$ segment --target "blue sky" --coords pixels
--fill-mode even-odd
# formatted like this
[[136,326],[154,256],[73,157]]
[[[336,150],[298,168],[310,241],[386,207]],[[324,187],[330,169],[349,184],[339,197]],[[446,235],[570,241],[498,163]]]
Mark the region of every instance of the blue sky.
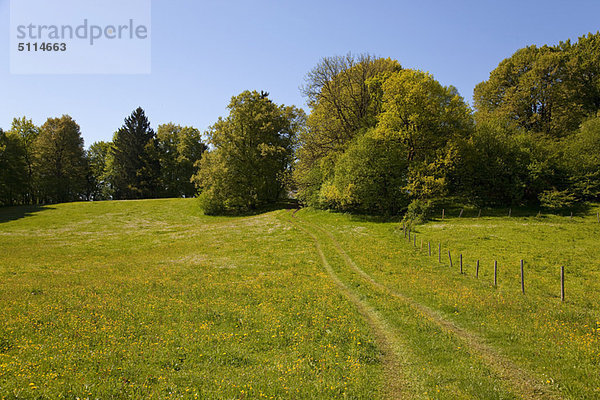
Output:
[[232,1],[152,0],[152,73],[147,75],[11,75],[9,71],[9,0],[0,0],[0,20],[4,32],[0,37],[0,52],[4,54],[0,67],[0,128],[9,129],[12,118],[25,115],[41,125],[47,118],[69,113],[79,124],[87,146],[97,140],[109,140],[135,107],[143,106],[154,127],[169,122],[195,126],[203,131],[220,116],[226,114],[226,106],[232,96],[246,89],[266,90],[276,102],[305,107],[304,100],[298,89],[305,75],[322,57],[365,52],[399,60],[403,66],[428,71],[444,85],[454,85],[467,100],[471,100],[474,86],[486,78],[501,60],[527,45],[554,44],[600,30],[600,1],[525,1],[460,1],[326,1]]

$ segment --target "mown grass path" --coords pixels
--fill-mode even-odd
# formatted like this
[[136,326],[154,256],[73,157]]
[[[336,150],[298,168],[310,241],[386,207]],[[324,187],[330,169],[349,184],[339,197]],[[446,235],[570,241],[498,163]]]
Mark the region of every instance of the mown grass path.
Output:
[[[324,229],[307,221],[303,221],[294,214],[290,221],[293,225],[307,233],[313,240],[323,264],[328,273],[336,284],[359,309],[361,313],[376,332],[376,336],[383,346],[384,353],[389,353],[390,344],[395,344],[396,348],[403,348],[404,360],[406,360],[406,341],[396,335],[388,322],[372,307],[358,297],[335,273],[328,262],[322,248],[323,246],[315,232],[320,231],[331,243],[343,260],[345,265],[357,274],[372,287],[396,299],[405,304],[417,315],[427,320],[441,329],[446,333],[455,337],[461,342],[469,352],[475,355],[490,369],[502,385],[519,398],[528,399],[558,399],[562,397],[548,387],[541,384],[541,380],[533,377],[531,373],[520,368],[487,344],[479,336],[460,327],[453,322],[446,319],[439,313],[376,280],[357,265],[331,233]],[[406,396],[406,390],[402,386],[411,381],[406,379],[406,371],[402,370],[400,363],[388,354],[386,362],[387,378],[391,389],[392,397]],[[413,382],[408,385],[420,386]],[[300,227],[298,220],[304,225]]]
[[312,239],[323,266],[331,279],[344,295],[349,300],[356,306],[360,313],[370,326],[383,353],[383,362],[385,366],[386,378],[388,384],[387,391],[388,398],[393,399],[397,399],[414,398],[419,396],[414,383],[406,374],[402,366],[408,364],[411,356],[409,354],[405,344],[401,343],[400,338],[395,335],[390,329],[386,321],[367,303],[362,300],[338,277],[326,258],[318,238],[311,232],[290,219],[289,222],[298,229],[306,233]]

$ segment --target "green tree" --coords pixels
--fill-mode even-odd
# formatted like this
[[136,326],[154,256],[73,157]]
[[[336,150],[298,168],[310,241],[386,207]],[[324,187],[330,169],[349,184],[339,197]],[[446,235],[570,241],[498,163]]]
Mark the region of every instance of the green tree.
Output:
[[134,199],[158,197],[160,189],[160,164],[154,130],[150,127],[150,123],[142,108],[138,107],[125,121],[124,125],[115,133],[110,155],[111,159],[108,163],[110,167],[109,175],[114,192],[114,199]]
[[504,60],[491,72],[488,80],[477,85],[474,92],[474,100],[479,118],[501,118],[509,120],[529,132],[543,133],[552,137],[562,137],[576,131],[581,123],[589,116],[594,116],[600,108],[600,33],[581,38],[574,45],[567,41],[555,46],[530,46],[519,50],[510,57]]
[[478,123],[476,131],[467,139],[461,143],[461,161],[457,170],[453,176],[454,184],[457,192],[473,203],[479,205],[507,205],[520,202],[525,196],[524,192],[527,180],[526,173],[526,163],[514,137],[517,133],[510,125],[490,120],[485,122]]
[[[310,204],[345,210],[384,214],[395,214],[407,206],[411,199],[429,199],[444,195],[448,190],[448,176],[458,161],[457,141],[468,136],[473,131],[473,119],[469,108],[453,87],[444,87],[430,75],[419,71],[399,69],[395,71],[386,71],[371,77],[367,83],[370,92],[371,110],[375,113],[371,119],[377,123],[371,128],[364,127],[357,129],[352,140],[345,148],[341,147],[323,157],[311,168],[306,168],[299,162],[300,168],[296,172],[305,190],[301,197]],[[308,134],[318,135],[318,130]],[[299,150],[300,158],[304,149]]]
[[6,160],[6,152],[7,142],[6,135],[2,128],[0,128],[0,205],[8,203],[6,202],[7,192],[6,178],[5,174],[8,169],[8,164]]
[[377,132],[381,135],[397,137],[408,149],[407,158],[409,162],[432,162],[437,156],[437,150],[444,147],[450,140],[468,136],[473,128],[473,123],[469,108],[454,87],[444,87],[429,74],[420,71],[410,70],[404,70],[391,75],[383,84],[382,111],[378,118]]
[[233,97],[228,107],[229,115],[225,118],[220,118],[207,132],[211,149],[199,162],[199,171],[193,178],[200,191],[205,213],[234,212],[241,212],[253,209],[259,206],[275,202],[284,195],[286,178],[289,173],[297,134],[304,124],[305,118],[303,111],[292,106],[277,105],[269,99],[267,93],[252,91],[244,91],[240,95]]
[[[470,144],[470,150],[463,150],[464,161],[457,181],[463,180],[463,193],[468,193],[478,201],[493,204],[522,203],[541,203],[552,208],[562,207],[578,200],[596,199],[598,180],[596,159],[594,118],[600,109],[600,32],[579,38],[577,42],[562,42],[556,46],[530,46],[520,50],[500,63],[488,80],[477,85],[474,92],[478,129]],[[502,126],[513,126],[506,131]]]
[[400,141],[406,149],[407,165],[407,182],[405,188],[412,198],[425,199],[439,197],[445,194],[448,189],[447,174],[451,172],[455,162],[456,152],[453,145],[456,141],[469,135],[474,128],[470,110],[455,88],[443,86],[427,73],[407,69],[392,74],[382,83],[381,107],[376,132],[378,136],[393,138]]
[[34,179],[35,143],[39,134],[40,128],[33,124],[32,120],[24,116],[21,118],[14,118],[9,132],[14,136],[18,137],[21,143],[20,155],[22,156],[26,166],[26,176],[24,181],[20,190],[22,198],[22,202],[26,204],[36,203],[36,184]]
[[579,38],[578,42],[572,46],[568,45],[569,55],[566,66],[568,74],[568,78],[571,83],[574,96],[585,116],[594,116],[600,109],[600,33],[596,32]]
[[379,88],[371,81],[402,69],[397,61],[365,55],[354,56],[349,54],[345,56],[323,58],[307,75],[302,90],[311,109],[307,122],[307,128],[300,133],[295,172],[295,180],[298,187],[298,196],[311,205],[319,197],[318,191],[324,182],[332,178],[335,161],[347,148],[356,136],[375,126],[380,104],[377,100],[379,95]]
[[20,138],[13,133],[4,131],[0,128],[0,205],[8,205],[19,204],[22,200],[23,188],[26,184],[26,171],[27,171],[23,149]]
[[359,136],[339,158],[335,166],[334,179],[326,182],[321,189],[319,203],[328,207],[348,211],[357,211],[363,213],[386,214],[395,214],[408,205],[410,193],[406,190],[408,170],[407,149],[405,144],[396,137],[383,137],[375,135],[372,130],[363,135]]
[[109,182],[108,175],[108,159],[111,151],[112,143],[108,142],[100,141],[92,144],[86,152],[87,161],[89,166],[88,185],[89,198],[95,200],[101,200],[110,199],[112,193]]
[[79,125],[69,115],[64,115],[60,118],[49,118],[42,127],[34,145],[35,155],[34,170],[37,176],[43,201],[47,203],[66,202],[81,199],[86,190],[87,164]]
[[196,193],[196,189],[194,184],[191,179],[196,171],[195,164],[201,159],[203,154],[207,147],[202,140],[201,132],[197,129],[192,127],[182,127],[173,123],[165,124],[159,126],[157,132],[157,140],[161,171],[161,183],[163,195],[170,197],[193,197]]
[[452,175],[455,192],[470,202],[479,205],[505,206],[527,204],[538,204],[540,193],[555,188],[564,189],[568,182],[560,163],[559,147],[557,143],[540,134],[529,133],[501,119],[497,120],[489,120],[478,123],[475,133],[459,145],[460,162]]
[[343,150],[361,128],[370,128],[376,123],[377,103],[372,101],[372,90],[369,84],[370,80],[381,75],[401,70],[400,64],[396,60],[378,58],[368,55],[361,55],[355,56],[349,55],[323,58],[307,75],[302,90],[308,101],[308,105],[311,109],[311,114],[307,122],[311,132],[317,131],[318,135],[309,134],[306,139],[311,138],[316,140],[315,144],[323,150],[337,150],[341,146]]
[[572,192],[576,194],[580,200],[593,201],[600,201],[600,116],[590,119],[583,123],[577,134],[562,144],[565,149],[564,160],[571,182],[571,186]]

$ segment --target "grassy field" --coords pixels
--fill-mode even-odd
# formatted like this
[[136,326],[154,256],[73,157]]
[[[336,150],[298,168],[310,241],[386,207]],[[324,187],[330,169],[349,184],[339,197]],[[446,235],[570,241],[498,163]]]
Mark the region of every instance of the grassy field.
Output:
[[[474,367],[469,355],[481,360],[496,374],[507,368],[517,369],[535,385],[535,397],[557,397],[577,399],[600,399],[600,289],[600,229],[595,208],[585,214],[571,218],[547,215],[511,217],[478,217],[474,211],[462,218],[447,218],[416,227],[409,243],[398,224],[375,222],[362,218],[330,213],[302,210],[297,214],[299,218],[311,223],[322,241],[336,241],[371,279],[382,284],[388,290],[381,299],[371,300],[392,323],[404,332],[410,328],[394,320],[408,317],[390,305],[391,293],[398,293],[433,312],[439,328],[451,326],[445,333],[432,334],[456,341],[456,354],[450,355],[445,348],[441,357],[438,341],[426,342],[429,335],[419,338],[418,332],[428,329],[421,326],[407,335],[412,348],[426,349],[418,357],[449,373],[448,377],[428,367],[433,379],[449,395],[445,398],[459,397],[492,398],[491,394],[476,393],[469,385],[480,384],[482,374],[478,372],[474,382],[461,381],[462,369]],[[357,279],[356,288],[368,299],[375,287],[364,279]],[[566,268],[566,303],[560,302],[560,265]],[[526,295],[521,294],[520,277],[520,259],[524,259]],[[493,261],[498,261],[498,287],[493,286]],[[494,382],[505,382],[513,389],[520,386],[507,377]],[[459,254],[463,254],[464,274],[460,275]],[[480,263],[479,279],[474,276],[477,259]],[[442,246],[442,262],[437,261],[440,242]],[[449,266],[448,249],[453,257],[453,268]],[[499,366],[494,366],[494,360],[501,360]],[[517,397],[529,397],[514,391]],[[429,257],[428,243],[433,247]]]
[[244,218],[218,218],[201,216],[194,199],[64,204],[34,210],[0,209],[0,314],[0,398],[262,398],[327,398],[348,396],[374,399],[381,396],[382,376],[378,350],[374,345],[372,335],[353,306],[337,293],[300,233],[270,214]]
[[[405,239],[399,224],[312,210],[281,210],[248,217],[203,217],[193,199],[172,199],[119,202],[71,203],[41,208],[0,208],[0,399],[110,398],[338,398],[369,399],[385,398],[486,399],[550,398],[592,399],[600,397],[600,254],[600,228],[593,209],[574,217],[540,216],[480,217],[447,218],[416,227],[417,246]],[[559,266],[566,266],[566,303],[560,303]],[[525,259],[526,295],[520,293],[519,259]],[[492,286],[493,260],[499,265],[498,287]],[[459,257],[463,253],[465,274],[459,274]],[[479,279],[474,276],[475,260],[480,259]],[[438,243],[442,243],[442,263],[438,262]],[[451,251],[454,267],[449,266],[447,251]],[[428,256],[428,241],[434,255]]]

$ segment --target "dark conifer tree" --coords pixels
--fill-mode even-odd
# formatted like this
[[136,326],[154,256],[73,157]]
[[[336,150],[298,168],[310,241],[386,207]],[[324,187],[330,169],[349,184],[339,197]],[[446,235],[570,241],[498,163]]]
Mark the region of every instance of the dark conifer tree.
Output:
[[159,189],[160,165],[156,145],[155,134],[143,109],[139,106],[130,116],[125,119],[125,124],[115,133],[112,151],[112,176],[115,199],[133,199],[157,197]]

